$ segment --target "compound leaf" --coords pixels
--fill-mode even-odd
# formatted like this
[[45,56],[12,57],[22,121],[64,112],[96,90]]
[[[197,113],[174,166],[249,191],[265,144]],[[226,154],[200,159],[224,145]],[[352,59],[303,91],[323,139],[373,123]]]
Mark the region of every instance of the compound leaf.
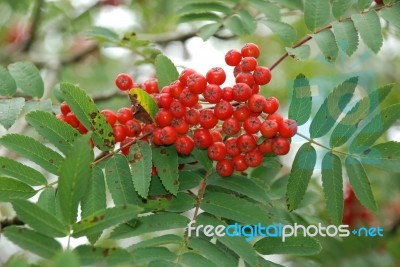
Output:
[[41,173],[36,170],[17,161],[4,157],[0,157],[0,175],[6,175],[12,177],[30,185],[34,186],[43,185],[47,183],[46,178]]
[[18,98],[4,99],[0,99],[0,124],[4,126],[4,128],[8,130],[15,122],[22,110],[25,104],[25,99],[21,97],[16,97]]
[[341,50],[345,52],[348,56],[350,56],[356,51],[358,47],[359,41],[358,33],[354,25],[353,21],[349,20],[348,21],[344,21],[340,22],[336,21],[332,23],[333,30],[336,38],[337,44]]
[[167,57],[164,55],[160,54],[156,57],[155,64],[156,70],[156,74],[158,81],[159,88],[162,88],[167,85],[178,79],[179,74],[175,66],[171,60]]
[[0,95],[3,96],[12,96],[15,94],[17,87],[16,83],[14,79],[11,75],[7,69],[2,66],[0,66]]
[[179,188],[178,169],[178,155],[176,149],[172,146],[164,147],[166,146],[161,146],[157,147],[153,147],[152,150],[153,159],[153,163],[156,168],[158,174],[164,187],[170,192],[175,195],[177,194]]
[[26,199],[30,198],[36,194],[36,191],[31,187],[23,182],[10,178],[4,177],[0,177],[0,201],[3,202],[9,202],[14,199]]
[[280,238],[270,237],[264,238],[258,241],[254,245],[255,249],[260,253],[264,255],[277,254],[283,254],[306,255],[311,255],[318,254],[322,248],[319,242],[315,239],[311,237],[305,236],[297,236],[295,237],[286,237],[284,243]]
[[302,125],[307,122],[311,114],[312,103],[312,99],[309,81],[303,74],[299,74],[296,78],[293,85],[293,92],[289,108],[289,118],[295,120],[298,125]]
[[15,80],[18,87],[28,95],[33,97],[37,97],[39,98],[43,96],[44,90],[44,84],[39,71],[31,62],[16,62],[8,66],[8,70]]
[[376,12],[372,10],[366,13],[352,15],[351,18],[353,20],[355,27],[359,33],[363,41],[373,52],[377,53],[380,49],[383,43],[383,39],[381,29],[380,21],[378,16]]
[[330,18],[330,5],[329,1],[311,0],[305,0],[304,11],[305,24],[310,31],[314,32],[314,31],[328,23]]
[[130,163],[131,167],[132,179],[135,189],[142,198],[147,198],[149,191],[150,183],[151,179],[152,157],[152,152],[151,148],[148,143],[139,140],[139,141],[131,146],[130,151],[131,158]]
[[327,29],[322,31],[317,34],[314,34],[313,37],[314,38],[324,57],[328,62],[335,62],[338,55],[339,49],[337,45],[335,37],[333,33],[330,29]]

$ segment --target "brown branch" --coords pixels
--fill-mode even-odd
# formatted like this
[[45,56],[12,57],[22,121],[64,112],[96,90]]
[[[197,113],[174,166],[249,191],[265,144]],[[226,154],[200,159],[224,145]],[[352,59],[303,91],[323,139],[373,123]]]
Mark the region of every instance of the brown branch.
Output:
[[28,38],[25,42],[22,48],[22,52],[28,52],[32,46],[35,40],[42,14],[42,9],[44,4],[44,0],[37,0],[37,2],[36,7],[34,11],[32,23],[30,29],[30,34]]
[[201,202],[203,199],[205,191],[207,184],[207,180],[209,176],[209,175],[208,171],[205,176],[201,182],[199,190],[197,196],[195,209],[194,214],[192,218],[192,221],[196,221],[198,214],[200,208]]
[[26,224],[17,217],[13,217],[15,218],[7,219],[0,221],[0,232],[2,232],[4,228],[9,227],[7,226],[18,225],[24,225]]

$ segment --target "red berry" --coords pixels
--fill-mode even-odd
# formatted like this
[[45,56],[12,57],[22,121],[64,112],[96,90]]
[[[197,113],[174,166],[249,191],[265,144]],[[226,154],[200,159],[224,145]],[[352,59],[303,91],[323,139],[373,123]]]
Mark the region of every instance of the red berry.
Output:
[[185,87],[179,80],[176,80],[169,85],[170,89],[170,93],[174,99],[179,99],[180,95]]
[[263,158],[263,154],[257,149],[255,149],[245,154],[244,159],[245,157],[245,163],[250,167],[255,167],[259,166],[262,162]]
[[113,111],[108,109],[104,109],[106,110],[102,110],[101,113],[102,114],[104,115],[108,123],[112,126],[114,125],[117,120],[117,117]]
[[131,119],[133,120],[129,120],[125,123],[126,129],[126,134],[128,137],[132,137],[139,136],[142,130],[142,128],[140,124],[136,119]]
[[251,96],[252,94],[252,90],[250,86],[245,83],[236,83],[233,87],[233,96],[234,100],[240,102],[244,102],[248,100]]
[[170,94],[171,93],[171,89],[169,85],[165,86],[164,86],[161,91],[161,93],[165,93]]
[[[121,153],[126,156],[129,154],[130,150],[130,148],[133,143],[132,142],[134,139],[130,137],[126,137],[123,141],[122,140],[120,145],[121,149]],[[129,143],[130,145],[128,145]]]
[[242,58],[241,52],[237,50],[233,49],[232,49],[228,51],[225,56],[225,61],[227,65],[231,66],[235,66],[239,64]]
[[57,114],[56,117],[57,118],[60,120],[64,121],[64,122],[68,123],[65,115],[63,114]]
[[115,140],[115,142],[119,142],[123,141],[126,137],[126,130],[125,126],[121,125],[114,125],[112,128]]
[[248,105],[251,112],[257,113],[262,112],[266,103],[266,100],[264,96],[258,94],[253,94],[249,99],[248,101]]
[[215,105],[214,109],[214,113],[219,120],[226,120],[226,119],[231,117],[232,116],[234,111],[232,105],[227,101],[221,100],[223,101],[221,101]]
[[244,72],[250,72],[255,70],[257,66],[257,62],[256,58],[252,57],[245,57],[241,60],[240,64],[241,70]]
[[117,116],[117,120],[122,124],[124,124],[129,120],[133,119],[133,115],[130,108],[125,107],[118,109],[116,116]]
[[194,106],[198,103],[199,99],[198,95],[193,93],[187,88],[185,88],[182,92],[179,99],[182,104],[187,107],[192,107]]
[[274,139],[273,140],[272,145],[272,149],[275,154],[278,155],[284,155],[288,153],[290,149],[290,143],[287,138],[282,137],[278,137]]
[[243,127],[246,132],[252,134],[254,134],[258,132],[260,128],[261,124],[261,122],[259,118],[257,117],[251,116],[245,120],[243,124]]
[[82,134],[86,134],[88,131],[82,123],[79,123],[78,128],[79,132]]
[[212,160],[217,161],[223,160],[225,158],[226,152],[225,144],[221,142],[216,142],[214,143],[208,147],[207,153],[209,158]]
[[160,134],[162,143],[165,145],[170,145],[174,143],[177,140],[178,134],[175,128],[171,126],[166,126],[162,128]]
[[184,116],[186,112],[186,108],[182,103],[177,100],[175,100],[171,103],[170,108],[169,108],[173,116],[179,118]]
[[65,115],[66,117],[66,122],[72,126],[72,127],[77,128],[79,126],[80,122],[74,113],[70,112]]
[[239,72],[236,77],[235,81],[237,82],[235,83],[244,83],[250,86],[251,88],[254,84],[254,80],[253,75],[251,72]]
[[175,127],[176,131],[177,129],[178,134],[186,134],[189,130],[189,125],[185,120],[184,118],[174,118],[171,123],[171,126]]
[[222,99],[226,101],[231,102],[233,99],[233,88],[231,87],[226,87],[222,89]]
[[148,93],[151,94],[155,93],[159,93],[158,82],[159,81],[155,78],[148,80],[143,83],[144,90]]
[[222,90],[219,85],[214,84],[210,84],[206,86],[206,88],[203,93],[204,98],[210,103],[215,104],[219,102],[221,100],[222,96]]
[[237,171],[245,171],[248,167],[247,163],[246,165],[245,156],[240,154],[235,156],[234,156],[232,160],[234,168]]
[[212,144],[213,140],[212,141],[212,136],[209,130],[199,128],[194,131],[193,138],[195,145],[199,148],[203,148],[201,149],[207,148]]
[[225,81],[226,80],[226,76],[225,72],[222,68],[218,67],[214,67],[207,72],[206,77],[207,82],[210,84],[222,85]]
[[227,177],[233,174],[234,169],[233,166],[232,162],[226,159],[222,159],[224,160],[219,161],[216,166],[216,170],[219,175],[223,177]]
[[222,142],[223,138],[222,139],[221,130],[222,130],[220,127],[219,129],[211,131],[210,134],[211,132],[213,142],[215,143],[216,142]]
[[174,144],[174,146],[177,152],[183,155],[186,155],[190,154],[194,147],[194,142],[192,138],[186,135],[183,135],[178,137]]
[[254,71],[253,75],[255,83],[259,85],[263,85],[268,84],[271,80],[272,75],[270,69],[266,67],[262,66],[257,66],[255,70]]
[[239,136],[237,140],[237,145],[239,149],[242,153],[247,153],[255,149],[257,146],[256,142],[252,134],[244,134],[240,136]]
[[279,125],[279,130],[280,136],[287,138],[290,138],[294,136],[297,132],[297,124],[295,120],[289,119],[285,119],[282,124]]
[[230,156],[235,156],[240,154],[240,151],[237,145],[237,138],[235,137],[231,137],[225,141],[225,145],[227,154],[232,155]]
[[195,125],[199,124],[200,120],[200,111],[196,109],[190,109],[186,112],[185,117],[186,122],[190,124],[191,125]]
[[180,73],[179,78],[178,78],[181,83],[185,86],[187,85],[187,80],[190,75],[196,73],[196,71],[190,68],[187,68],[185,69]]
[[154,144],[159,146],[163,145],[163,143],[161,137],[161,132],[162,128],[155,128],[152,135],[152,139]]
[[267,139],[263,141],[258,147],[259,150],[264,154],[268,154],[273,152],[272,147],[273,139]]
[[271,114],[267,116],[267,120],[275,120],[278,124],[278,128],[283,122],[283,117],[278,113],[275,113]]
[[240,121],[244,121],[246,119],[250,116],[251,112],[248,106],[246,105],[241,105],[237,107],[233,114],[236,119]]
[[204,109],[200,111],[200,120],[199,122],[201,126],[202,127],[206,129],[210,129],[214,127],[218,122],[218,119],[214,114],[213,110],[209,109]]
[[207,84],[207,82],[206,78],[202,75],[198,73],[194,73],[187,77],[187,86],[191,92],[195,94],[199,94],[203,93],[206,88]]
[[157,125],[162,127],[170,125],[171,122],[173,118],[173,116],[170,110],[168,109],[160,108],[157,113],[155,117],[155,121],[157,124]]
[[229,136],[235,135],[237,133],[241,130],[241,126],[239,121],[236,118],[232,117],[227,119],[223,122],[222,127],[223,132]]
[[143,135],[147,135],[152,133],[156,127],[154,124],[147,124],[143,126],[142,129],[142,133]]
[[252,43],[248,43],[244,45],[241,50],[241,53],[243,57],[251,57],[258,58],[260,53],[259,47],[256,44]]
[[258,94],[260,90],[260,86],[256,84],[255,83],[252,87],[252,94]]
[[266,100],[263,111],[264,113],[271,114],[275,113],[278,110],[279,106],[279,102],[277,98],[273,97],[267,97]]
[[133,79],[130,75],[125,73],[120,73],[122,74],[118,74],[115,80],[115,83],[118,88],[123,91],[129,90],[129,89],[133,88]]
[[159,95],[158,106],[161,108],[169,108],[173,100],[173,97],[168,93],[162,93]]
[[66,102],[64,102],[60,104],[60,110],[63,115],[67,115],[70,111],[71,113],[71,110],[69,106]]
[[271,138],[275,136],[278,132],[278,123],[274,120],[266,120],[261,124],[260,131],[262,135],[263,136],[267,138]]

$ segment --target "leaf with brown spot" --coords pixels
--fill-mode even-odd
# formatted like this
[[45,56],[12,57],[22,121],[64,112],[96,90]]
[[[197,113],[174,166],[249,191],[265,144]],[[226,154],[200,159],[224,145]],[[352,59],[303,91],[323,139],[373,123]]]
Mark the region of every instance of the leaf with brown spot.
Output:
[[133,256],[128,253],[125,249],[119,248],[94,247],[87,245],[80,245],[73,250],[78,254],[82,266],[116,266],[127,265],[131,266],[134,261]]
[[153,163],[157,170],[163,170],[158,172],[161,181],[165,188],[170,192],[175,195],[177,194],[179,187],[179,180],[176,180],[179,178],[178,173],[178,154],[173,146],[166,147],[152,147],[153,159]]

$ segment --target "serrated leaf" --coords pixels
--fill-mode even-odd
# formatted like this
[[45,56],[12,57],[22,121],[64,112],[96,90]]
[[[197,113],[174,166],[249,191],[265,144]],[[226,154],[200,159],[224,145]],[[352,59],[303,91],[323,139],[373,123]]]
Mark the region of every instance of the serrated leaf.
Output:
[[130,161],[131,171],[132,175],[132,179],[135,189],[142,198],[147,198],[149,190],[151,178],[152,160],[152,151],[150,146],[148,143],[139,140],[139,141],[131,146],[130,151],[130,155],[133,155]]
[[26,114],[26,119],[29,124],[34,127],[37,132],[42,136],[48,140],[55,146],[65,155],[66,155],[71,148],[71,145],[74,141],[80,134],[77,130],[73,128],[68,124],[60,120],[53,115],[47,112],[43,111],[34,111]]
[[308,29],[313,32],[319,28],[326,25],[329,21],[330,17],[330,5],[329,1],[313,0],[305,0],[304,11],[304,15],[305,23]]
[[50,99],[46,99],[42,100],[32,100],[26,101],[23,110],[26,113],[28,113],[32,111],[39,110],[45,111],[50,113],[53,111],[52,108],[52,100]]
[[295,120],[298,125],[302,125],[307,122],[311,114],[312,103],[312,99],[310,85],[308,80],[303,74],[299,74],[294,81],[293,88],[293,92],[289,108],[289,118]]
[[100,42],[104,42],[117,43],[121,40],[120,39],[117,33],[116,33],[110,29],[104,27],[96,26],[92,26],[91,28],[85,31],[85,35],[86,35]]
[[334,89],[328,96],[317,112],[312,121],[309,129],[311,138],[315,138],[320,137],[324,135],[329,132],[336,122],[337,118],[339,117],[343,110],[349,102],[351,98],[358,83],[358,77],[352,77],[341,84]]
[[184,171],[179,171],[179,179],[180,183],[179,187],[179,191],[183,191],[191,189],[198,186],[203,177],[199,174],[193,171],[186,171],[182,170]]
[[89,178],[87,191],[83,197],[81,201],[81,210],[82,208],[81,218],[85,218],[99,210],[106,209],[106,191],[103,170],[95,166],[92,170],[92,176]]
[[47,184],[46,178],[39,172],[32,168],[25,165],[21,163],[5,157],[0,157],[0,175],[4,175],[12,177],[30,185],[35,186]]
[[52,238],[41,234],[33,230],[21,227],[14,226],[10,226],[5,228],[3,232],[5,237],[15,244],[22,248],[42,257],[48,259],[52,257],[62,250],[61,244]]
[[166,230],[182,228],[186,227],[190,219],[182,215],[174,213],[166,213],[160,212],[155,214],[140,217],[135,221],[123,224],[115,228],[111,234],[110,238],[115,239],[120,239],[125,238],[132,237],[146,233],[150,233],[158,231],[162,231]]
[[44,84],[39,71],[31,62],[16,62],[8,66],[8,70],[15,80],[18,87],[28,95],[33,97],[37,97],[39,98],[43,96],[44,90]]
[[206,192],[206,193],[200,207],[203,210],[214,215],[237,221],[241,223],[248,224],[255,224],[260,223],[267,224],[271,223],[268,213],[260,206],[255,203],[239,197],[229,194],[217,192]]
[[257,27],[257,23],[253,16],[245,9],[240,9],[237,14],[240,16],[242,23],[247,33],[249,34],[253,33],[256,29]]
[[189,242],[188,246],[193,249],[199,252],[216,265],[220,267],[226,267],[237,266],[238,264],[236,260],[230,255],[207,240],[200,238],[196,237],[190,239]]
[[343,206],[343,187],[342,168],[342,164],[340,158],[334,154],[330,152],[325,154],[322,163],[322,180],[326,201],[326,206],[329,214],[334,224],[338,225],[342,222]]
[[333,0],[332,3],[332,13],[334,17],[338,19],[342,17],[350,8],[354,3],[354,0]]
[[25,99],[21,97],[16,97],[18,98],[4,99],[0,99],[0,124],[4,126],[4,128],[8,130],[15,122],[19,115],[25,103]]
[[109,267],[114,266],[118,266],[132,264],[134,259],[126,250],[118,247],[109,248],[92,246],[86,245],[80,245],[73,250],[78,256],[82,266],[107,266]]
[[37,164],[48,171],[55,174],[59,174],[59,168],[62,162],[63,162],[63,158],[58,153],[44,145],[38,141],[30,137],[18,134],[9,134],[0,138],[0,144],[4,146],[10,150],[15,152]]
[[377,53],[380,49],[383,43],[383,39],[381,29],[380,21],[378,16],[375,11],[372,10],[363,14],[356,14],[351,16],[355,27],[359,33],[363,41],[373,52]]
[[266,24],[269,29],[283,41],[285,45],[291,46],[296,38],[297,34],[295,29],[290,25],[284,22],[268,20],[262,22]]
[[153,123],[155,119],[155,116],[158,110],[158,107],[154,99],[147,92],[142,89],[136,88],[130,90],[129,94],[132,104],[136,106],[136,111],[134,115],[134,118],[145,123],[150,124],[148,123]]
[[165,86],[178,79],[179,75],[178,71],[173,63],[169,58],[164,55],[161,54],[156,57],[155,65],[156,69],[156,74],[158,81],[159,88],[163,88]]
[[394,4],[392,7],[388,8],[383,8],[379,13],[381,16],[391,24],[398,28],[400,28],[400,15],[399,17],[400,11],[400,3],[396,3],[398,4]]
[[120,154],[115,154],[107,163],[105,170],[106,180],[108,188],[110,192],[115,205],[134,204],[138,204],[138,198],[135,192],[132,180],[132,177],[128,161],[126,157]]
[[208,23],[210,24],[206,24],[199,28],[199,30],[198,34],[203,40],[204,41],[208,40],[211,36],[212,36],[219,30],[222,25],[219,23]]
[[400,104],[395,104],[383,109],[370,120],[368,124],[365,125],[354,139],[350,145],[349,151],[356,151],[363,150],[374,143],[390,126],[400,118]]
[[218,174],[214,173],[208,177],[207,182],[208,185],[213,185],[228,189],[248,197],[264,204],[268,199],[266,192],[263,188],[247,177],[236,175],[232,175],[227,179],[221,178]]
[[384,143],[378,144],[370,148],[366,149],[360,154],[360,158],[361,162],[365,165],[371,165],[379,168],[389,172],[393,172],[400,173],[400,143],[398,142],[391,141]]
[[150,266],[152,261],[158,262],[158,264],[152,266],[154,267],[163,266],[169,267],[170,265],[167,263],[171,261],[176,261],[177,255],[166,248],[164,247],[147,247],[145,248],[139,248],[135,250],[132,251],[132,254],[135,259],[135,263],[139,265],[141,265]]
[[61,83],[60,88],[63,96],[65,100],[69,105],[71,109],[85,128],[94,133],[92,137],[94,142],[101,150],[106,151],[113,147],[115,141],[112,129],[105,117],[100,113],[92,99],[86,94],[86,92],[79,87],[71,84],[65,83]]
[[20,181],[13,179],[5,177],[0,177],[0,201],[3,202],[9,202],[14,199],[26,199],[30,198],[36,194],[36,192],[33,188],[26,184]]
[[33,203],[26,200],[12,200],[12,205],[18,217],[32,228],[42,234],[51,237],[63,237],[69,234],[67,230],[61,221],[60,221],[52,214]]
[[203,266],[212,267],[219,267],[211,261],[199,254],[191,252],[187,252],[182,255],[182,260],[180,261],[188,266],[195,267],[205,267]]
[[220,22],[221,20],[220,16],[212,12],[205,12],[201,13],[193,13],[180,16],[179,21],[179,23],[188,23],[196,21],[211,21]]
[[130,249],[134,249],[146,247],[152,247],[165,245],[170,244],[178,244],[182,243],[183,239],[182,237],[174,234],[164,234],[166,235],[157,236],[147,240],[141,241],[131,246]]
[[146,211],[150,211],[154,212],[159,211],[184,212],[190,210],[195,206],[196,202],[195,198],[188,194],[182,192],[178,192],[176,196],[169,194],[165,195],[155,196],[150,195],[145,203],[141,205]]
[[14,79],[11,75],[7,69],[2,66],[0,66],[0,95],[3,96],[13,96],[16,92],[17,87],[16,83]]
[[178,11],[178,15],[181,16],[187,14],[197,13],[212,12],[220,12],[226,15],[231,13],[232,9],[229,7],[220,2],[207,2],[203,3],[199,2],[200,3],[194,3],[185,5],[181,8]]
[[53,215],[57,218],[60,218],[61,216],[60,208],[58,200],[56,197],[56,191],[53,187],[49,187],[49,188],[44,189],[40,195],[38,200],[36,204],[41,208],[49,213]]
[[333,30],[336,38],[337,43],[340,49],[345,52],[348,56],[350,56],[357,50],[359,41],[358,40],[358,33],[354,25],[353,21],[349,20],[345,21],[340,22],[336,21],[332,23]]
[[78,222],[73,225],[73,232],[72,236],[76,238],[78,237],[96,234],[106,229],[116,225],[120,224],[137,217],[137,216],[142,210],[140,207],[131,205],[124,205],[122,206],[114,206],[116,207],[101,210],[97,210],[96,212],[89,216],[84,218]]
[[351,156],[347,156],[345,162],[346,169],[351,186],[357,198],[363,206],[373,211],[377,211],[377,207],[372,193],[371,186],[366,173],[363,167],[359,161]]
[[361,11],[366,9],[370,7],[372,2],[374,1],[372,0],[358,0],[358,5],[357,5],[359,10]]
[[301,146],[297,152],[293,162],[292,167],[287,186],[287,193],[286,193],[288,209],[291,211],[297,208],[302,200],[306,191],[308,184],[313,172],[316,161],[316,152],[313,146],[309,143],[306,143]]
[[312,35],[321,51],[325,59],[329,62],[335,62],[338,55],[339,49],[337,45],[335,37],[333,33],[330,29],[327,29],[322,31],[317,34]]
[[195,147],[192,152],[192,153],[194,156],[204,168],[207,172],[211,173],[213,169],[213,163],[210,159],[207,154],[207,150],[201,149]]
[[362,120],[374,111],[390,92],[393,86],[394,85],[388,85],[377,89],[377,90],[372,92],[367,96],[362,99],[358,102],[354,106],[341,120],[334,129],[331,135],[330,142],[330,147],[336,147],[345,144],[356,131],[358,126],[359,121]]
[[264,255],[277,254],[283,254],[306,255],[311,255],[318,254],[322,248],[319,242],[315,239],[311,237],[305,236],[297,236],[295,237],[287,237],[284,242],[279,238],[270,237],[264,238],[258,241],[254,244],[254,248],[260,253]]
[[310,46],[308,45],[302,45],[300,46],[295,48],[291,48],[287,47],[285,48],[289,55],[295,58],[296,60],[303,61],[307,60],[310,56],[311,52]]
[[81,266],[77,255],[74,251],[66,250],[61,254],[57,255],[53,261],[52,267],[79,267]]
[[274,4],[270,2],[261,0],[253,0],[248,3],[251,5],[257,10],[265,14],[268,19],[273,20],[278,22],[281,18],[280,9]]
[[238,15],[234,14],[236,15],[231,16],[227,19],[226,19],[224,23],[227,28],[234,34],[239,36],[243,35],[248,34],[244,25],[241,19]]
[[60,173],[58,181],[58,195],[60,199],[60,205],[63,218],[65,223],[70,224],[75,223],[77,216],[78,206],[80,201],[87,191],[89,182],[89,178],[91,175],[91,164],[94,158],[93,151],[89,143],[90,135],[84,135],[76,139],[64,162],[60,168]]
[[148,263],[147,267],[157,267],[161,266],[166,267],[181,267],[181,265],[172,261],[162,260],[154,260]]
[[177,194],[179,188],[178,169],[178,155],[175,148],[172,146],[165,147],[164,145],[159,147],[152,147],[153,163],[156,168],[158,174],[164,187],[170,192],[175,195]]

